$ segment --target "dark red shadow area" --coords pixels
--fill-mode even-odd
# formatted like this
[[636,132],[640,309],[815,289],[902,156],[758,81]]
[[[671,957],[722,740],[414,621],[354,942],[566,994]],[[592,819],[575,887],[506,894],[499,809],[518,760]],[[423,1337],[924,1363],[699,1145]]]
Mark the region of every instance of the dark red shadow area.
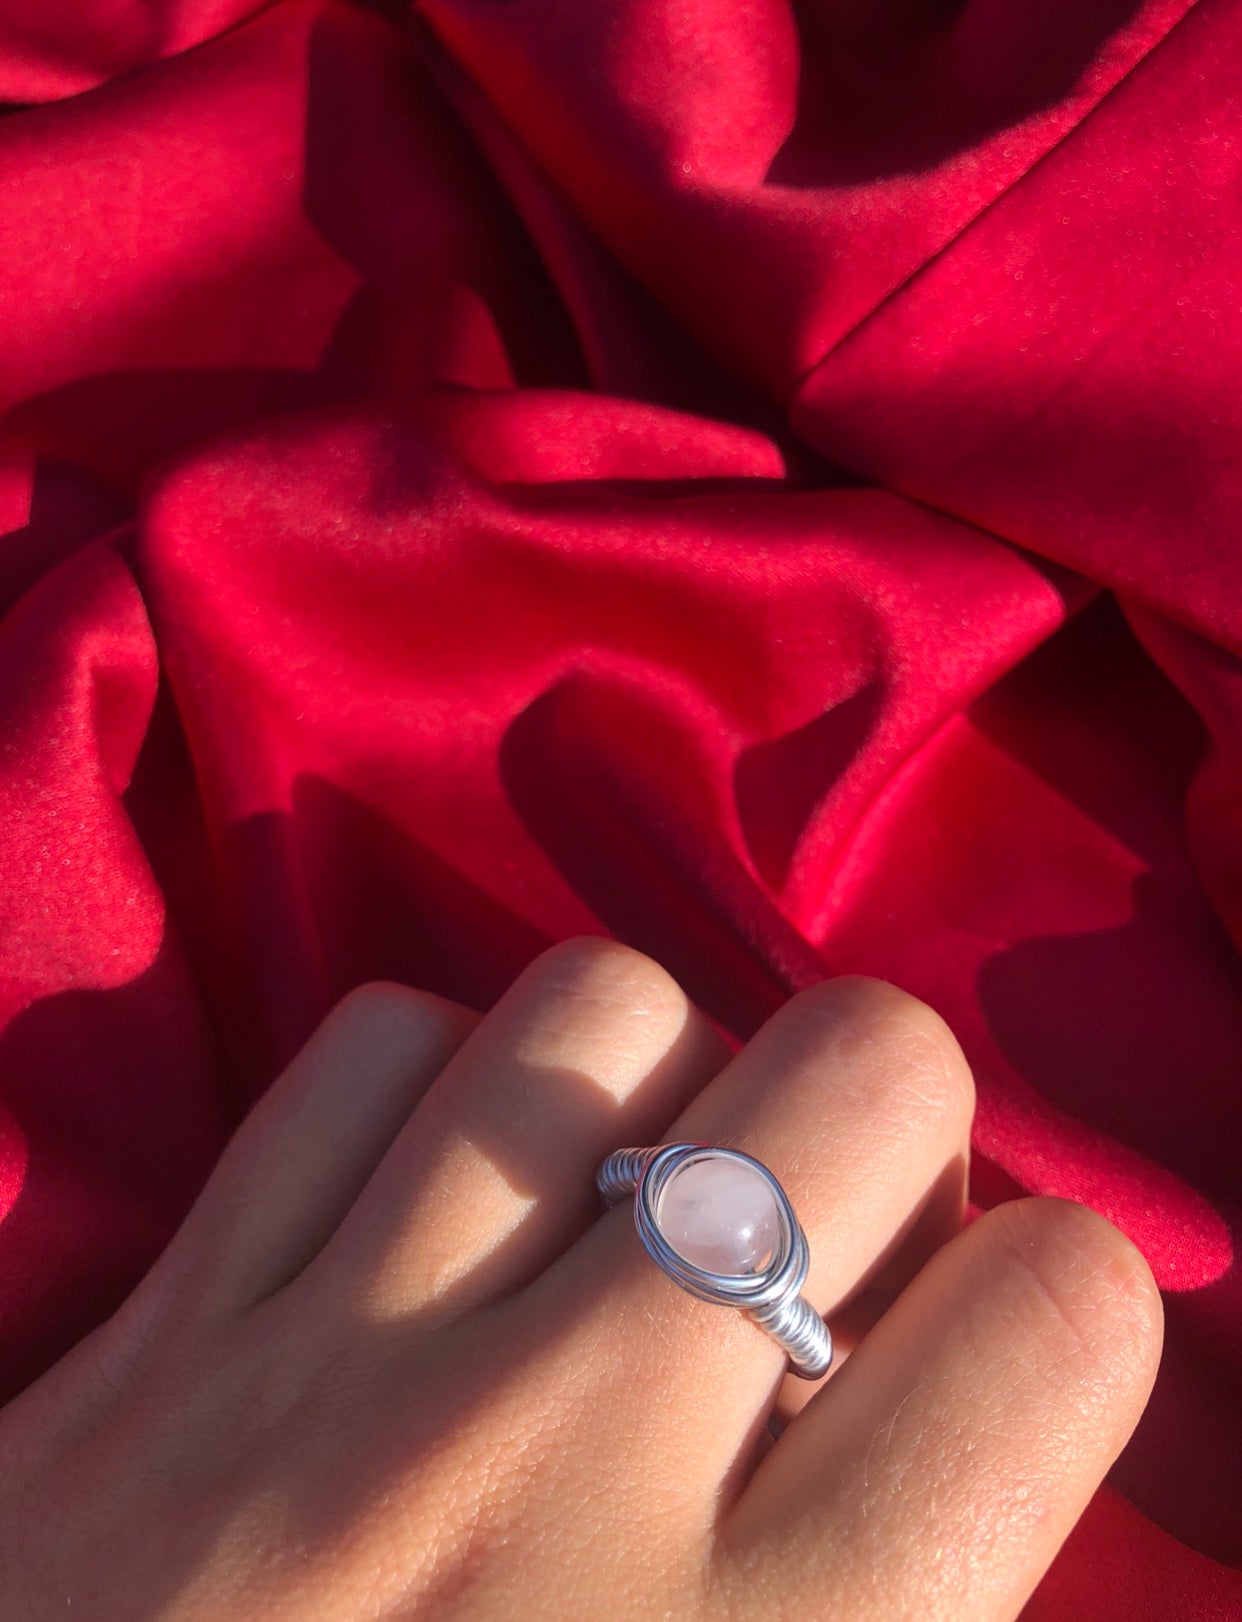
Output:
[[1140,10],[1140,0],[1107,0],[1093,4],[1062,0],[1035,9],[1007,7],[971,0],[792,0],[801,44],[797,121],[767,173],[768,183],[799,187],[846,186],[924,170],[1065,99],[1104,46]]

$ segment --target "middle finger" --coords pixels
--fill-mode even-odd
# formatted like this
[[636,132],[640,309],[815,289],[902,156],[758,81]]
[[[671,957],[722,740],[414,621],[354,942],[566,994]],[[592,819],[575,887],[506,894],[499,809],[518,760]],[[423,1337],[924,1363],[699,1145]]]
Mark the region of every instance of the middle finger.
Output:
[[[704,1141],[741,1149],[766,1164],[781,1182],[809,1239],[811,1267],[802,1293],[826,1316],[879,1270],[901,1272],[901,1251],[941,1242],[961,1223],[974,1092],[968,1065],[946,1025],[924,1004],[881,982],[848,977],[811,987],[786,1004],[712,1082],[658,1141]],[[581,1386],[586,1448],[607,1464],[610,1479],[643,1482],[662,1467],[676,1469],[689,1488],[698,1482],[714,1502],[724,1481],[743,1481],[786,1368],[783,1351],[741,1312],[696,1300],[665,1277],[641,1248],[628,1199],[605,1216],[517,1301],[511,1310],[529,1315],[553,1345],[548,1363],[567,1392]]]

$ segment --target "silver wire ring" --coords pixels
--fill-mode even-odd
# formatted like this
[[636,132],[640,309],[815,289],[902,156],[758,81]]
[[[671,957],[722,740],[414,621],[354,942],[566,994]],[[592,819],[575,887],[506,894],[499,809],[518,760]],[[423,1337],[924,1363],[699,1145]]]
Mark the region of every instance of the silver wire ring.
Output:
[[[800,1292],[810,1266],[807,1238],[779,1181],[765,1165],[740,1151],[701,1143],[682,1142],[653,1147],[620,1149],[608,1156],[597,1171],[596,1184],[605,1203],[612,1207],[633,1192],[635,1225],[649,1256],[676,1284],[698,1299],[741,1310],[779,1343],[789,1357],[792,1372],[806,1379],[817,1379],[829,1369],[833,1353],[831,1335],[825,1322]],[[676,1251],[662,1232],[659,1219],[660,1198],[673,1176],[698,1159],[726,1159],[743,1164],[761,1174],[774,1197],[780,1235],[772,1255],[761,1271],[739,1275],[708,1272]]]

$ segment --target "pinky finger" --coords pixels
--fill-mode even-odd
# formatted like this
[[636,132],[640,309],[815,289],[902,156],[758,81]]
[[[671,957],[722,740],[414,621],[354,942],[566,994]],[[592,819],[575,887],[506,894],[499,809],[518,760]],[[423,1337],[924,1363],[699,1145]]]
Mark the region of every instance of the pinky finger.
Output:
[[383,982],[360,986],[340,1001],[241,1124],[176,1235],[122,1311],[133,1339],[140,1325],[173,1317],[193,1339],[209,1322],[228,1320],[275,1293],[313,1259],[341,1222],[424,1093],[479,1021],[479,1014],[434,995]]
[[1138,1421],[1155,1376],[1163,1327],[1159,1296],[1142,1257],[1116,1229],[1086,1208],[1059,1200],[1029,1199],[996,1208],[939,1252],[763,1460],[722,1530],[721,1577],[763,1593],[778,1615],[849,1615],[864,1622],[951,1617],[956,1622],[1005,1622],[1016,1617]]

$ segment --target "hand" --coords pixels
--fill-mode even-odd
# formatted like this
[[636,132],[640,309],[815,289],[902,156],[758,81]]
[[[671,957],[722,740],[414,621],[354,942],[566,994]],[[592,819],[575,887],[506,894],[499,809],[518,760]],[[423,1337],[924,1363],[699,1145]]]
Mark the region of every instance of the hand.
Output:
[[[1160,1301],[1143,1259],[1109,1223],[1073,1203],[1028,1199],[997,1208],[958,1235],[973,1099],[971,1076],[946,1026],[922,1004],[876,981],[830,981],[795,996],[736,1057],[658,965],[625,947],[587,938],[552,948],[482,1018],[434,996],[382,985],[348,996],[248,1116],[173,1242],[120,1311],[0,1414],[0,1594],[5,1621],[358,1622],[392,1618],[567,1619],[1001,1619],[1015,1616],[1135,1424],[1155,1375],[1161,1332]],[[786,1377],[781,1350],[740,1312],[696,1301],[663,1275],[639,1245],[628,1201],[600,1216],[593,1172],[611,1148],[679,1138],[728,1143],[758,1156],[781,1179],[809,1236],[813,1266],[804,1293],[841,1328],[885,1312],[818,1390]]]

